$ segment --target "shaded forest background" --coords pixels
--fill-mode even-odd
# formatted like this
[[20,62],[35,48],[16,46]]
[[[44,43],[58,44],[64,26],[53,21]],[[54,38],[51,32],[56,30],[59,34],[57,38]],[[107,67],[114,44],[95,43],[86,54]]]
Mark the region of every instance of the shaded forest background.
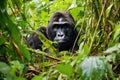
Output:
[[[120,80],[120,0],[4,0],[0,1],[0,80],[56,80]],[[79,45],[79,50],[73,53],[67,51],[55,52],[54,52],[50,55],[45,53],[45,52],[38,50],[34,50],[30,48],[26,45],[26,40],[28,36],[38,28],[43,26],[47,26],[48,21],[51,15],[55,12],[61,10],[70,12],[71,14],[74,18],[76,23],[76,27],[75,28],[79,31],[80,35],[80,36],[79,40],[77,44]],[[51,52],[55,50],[48,45],[52,44],[47,42],[45,46],[43,46],[43,50],[47,48],[50,48]],[[43,38],[45,37],[39,36]]]

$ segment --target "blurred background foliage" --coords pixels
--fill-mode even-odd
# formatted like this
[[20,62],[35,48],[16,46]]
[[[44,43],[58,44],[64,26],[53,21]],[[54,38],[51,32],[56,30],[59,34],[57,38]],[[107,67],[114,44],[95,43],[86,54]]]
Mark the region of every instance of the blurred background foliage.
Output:
[[[120,4],[120,0],[4,0],[0,1],[0,80],[55,80],[119,80],[120,78]],[[63,51],[56,54],[58,55],[51,55],[51,56],[42,51],[36,50],[31,49],[27,47],[26,43],[26,39],[29,35],[31,33],[38,28],[43,26],[47,26],[48,21],[51,15],[55,12],[61,10],[70,12],[71,14],[74,18],[76,23],[76,27],[79,32],[80,36],[79,41],[77,44],[79,45],[79,50],[74,53],[69,52],[67,51]],[[46,43],[47,46],[50,43]],[[54,57],[56,56],[61,56],[59,57]],[[82,43],[81,41],[84,39]],[[46,57],[48,58],[46,61]]]

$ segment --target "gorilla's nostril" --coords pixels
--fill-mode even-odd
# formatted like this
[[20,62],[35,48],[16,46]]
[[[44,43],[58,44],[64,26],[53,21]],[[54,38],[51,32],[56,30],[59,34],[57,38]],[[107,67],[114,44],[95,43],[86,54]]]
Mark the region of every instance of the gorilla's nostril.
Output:
[[60,38],[64,37],[65,34],[62,32],[58,32],[57,35],[57,37],[62,37]]
[[63,37],[65,35],[61,34],[58,34],[58,37]]

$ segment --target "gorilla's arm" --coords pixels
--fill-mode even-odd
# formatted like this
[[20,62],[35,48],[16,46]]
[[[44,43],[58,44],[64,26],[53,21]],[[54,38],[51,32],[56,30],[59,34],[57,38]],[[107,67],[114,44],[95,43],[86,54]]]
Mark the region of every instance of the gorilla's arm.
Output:
[[[42,50],[42,43],[39,39],[37,34],[36,33],[32,33],[27,39],[27,42],[28,46],[34,49],[38,49]],[[45,37],[47,37],[46,34],[46,27],[41,27],[37,29],[37,31],[43,33]]]

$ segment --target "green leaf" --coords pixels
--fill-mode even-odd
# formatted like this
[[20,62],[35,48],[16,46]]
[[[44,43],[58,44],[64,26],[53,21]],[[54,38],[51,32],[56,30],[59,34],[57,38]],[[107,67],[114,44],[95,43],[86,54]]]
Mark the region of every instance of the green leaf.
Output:
[[[3,78],[0,78],[0,79],[2,79],[2,80],[13,80],[13,77],[10,75],[11,67],[5,63],[3,62],[0,62],[0,71],[2,74],[0,74],[0,77],[3,74]],[[4,78],[4,79],[3,79]]]
[[[18,61],[11,61],[11,65],[12,63],[10,74],[14,76],[16,75],[16,72],[20,74],[22,74],[24,67],[25,66]],[[20,72],[17,72],[18,71]]]
[[89,47],[86,43],[84,46],[84,52],[87,56],[89,54],[90,50],[89,51]]
[[27,61],[29,61],[31,57],[31,55],[28,50],[26,45],[18,45],[20,49],[20,51],[21,51],[23,56],[24,56]]
[[84,7],[76,7],[72,9],[71,8],[70,12],[74,18],[75,20],[80,19],[82,19],[84,15]]
[[52,44],[52,42],[45,37],[41,32],[36,32],[37,35],[38,33],[38,37],[46,48],[50,49],[49,50],[52,54],[52,56],[56,56],[56,49]]
[[43,76],[41,75],[37,76],[36,76],[31,79],[33,80],[43,80]]
[[88,45],[86,43],[82,42],[79,47],[79,49],[77,53],[79,53],[78,58],[78,60],[80,60],[87,56],[88,56],[88,55],[90,51]]
[[5,38],[7,37],[2,37],[4,36],[0,37],[0,45],[4,44],[7,39]]
[[0,2],[0,9],[5,9],[7,4],[6,5],[7,0],[3,0],[1,1]]
[[106,76],[106,72],[107,72],[113,77],[112,69],[111,68],[108,62],[107,63],[107,59],[106,61],[104,57],[87,57],[89,58],[85,58],[80,65],[79,68],[81,72],[81,79],[84,80],[100,80],[104,77]]
[[58,64],[56,67],[57,70],[63,74],[65,74],[69,76],[72,76],[73,74],[73,67],[69,64]]
[[115,25],[114,33],[115,31],[114,36],[113,40],[117,39],[115,38],[120,38],[120,24],[119,24]]
[[69,10],[73,8],[77,7],[76,0],[73,0],[72,4],[71,5],[68,9]]
[[112,7],[113,5],[112,3],[106,10],[106,17],[108,18]]
[[103,52],[106,53],[111,53],[115,51],[120,51],[120,44],[116,44],[115,46],[109,48],[105,51]]
[[13,80],[27,80],[25,78],[21,77],[17,77]]
[[4,74],[9,74],[11,68],[5,63],[1,62],[0,63],[0,72],[2,72]]
[[6,11],[1,11],[0,9],[0,17],[2,17],[2,19],[0,23],[6,27],[10,35],[11,37],[12,35],[13,40],[18,43],[20,43],[21,38],[20,40],[21,36],[20,32],[18,28],[11,20],[8,15]]

